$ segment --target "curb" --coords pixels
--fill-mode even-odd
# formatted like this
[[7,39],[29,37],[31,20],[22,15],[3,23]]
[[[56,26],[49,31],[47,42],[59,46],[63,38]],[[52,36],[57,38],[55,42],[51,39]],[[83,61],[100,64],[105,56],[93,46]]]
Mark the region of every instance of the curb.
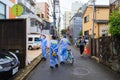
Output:
[[13,77],[13,79],[11,80],[26,80],[27,76],[29,75],[31,71],[33,71],[36,66],[41,62],[41,55],[36,58],[28,65],[24,68],[19,70],[19,72],[15,75],[17,76]]
[[95,56],[91,56],[91,58],[95,60],[95,62],[96,60],[98,64],[100,62],[99,58]]

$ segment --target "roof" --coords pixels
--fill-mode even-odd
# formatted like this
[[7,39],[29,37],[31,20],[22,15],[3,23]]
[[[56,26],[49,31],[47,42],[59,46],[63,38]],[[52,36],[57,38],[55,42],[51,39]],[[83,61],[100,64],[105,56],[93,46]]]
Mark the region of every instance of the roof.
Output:
[[[95,8],[109,8],[109,5],[95,5]],[[92,5],[86,5],[85,10],[83,12],[82,18],[85,13],[88,7],[92,7]]]
[[82,13],[77,13],[72,17],[81,17],[82,15]]
[[82,13],[77,13],[68,21],[70,21],[75,17],[82,17]]

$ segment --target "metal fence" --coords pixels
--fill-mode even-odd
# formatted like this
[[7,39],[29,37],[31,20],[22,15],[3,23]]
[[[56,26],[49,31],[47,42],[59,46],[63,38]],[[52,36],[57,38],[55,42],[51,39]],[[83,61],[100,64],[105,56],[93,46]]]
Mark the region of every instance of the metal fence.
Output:
[[116,36],[112,37],[103,37],[96,39],[93,40],[93,39],[90,40],[91,44],[90,43],[91,51],[91,56],[95,56],[99,58],[100,62],[106,65],[107,65],[113,69],[120,72],[120,36]]

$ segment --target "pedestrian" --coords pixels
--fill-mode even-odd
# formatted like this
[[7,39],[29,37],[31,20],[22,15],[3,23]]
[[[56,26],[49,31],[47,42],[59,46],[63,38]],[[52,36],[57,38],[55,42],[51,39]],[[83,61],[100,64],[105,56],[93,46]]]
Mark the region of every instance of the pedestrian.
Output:
[[52,40],[50,42],[50,68],[53,69],[54,67],[58,68],[58,63],[59,65],[58,60],[58,41],[57,41],[55,36],[52,36]]
[[47,56],[46,52],[47,44],[46,36],[45,35],[41,35],[40,38],[42,50],[42,60],[46,61],[46,54]]
[[66,35],[63,35],[65,36],[61,39],[59,45],[60,43],[60,64],[64,64],[66,62],[66,58],[67,50],[68,45],[70,45],[70,41],[66,38]]
[[80,39],[79,43],[80,47],[79,45],[80,51],[80,56],[83,56],[84,46],[85,48],[86,42],[84,38],[84,37],[83,35]]

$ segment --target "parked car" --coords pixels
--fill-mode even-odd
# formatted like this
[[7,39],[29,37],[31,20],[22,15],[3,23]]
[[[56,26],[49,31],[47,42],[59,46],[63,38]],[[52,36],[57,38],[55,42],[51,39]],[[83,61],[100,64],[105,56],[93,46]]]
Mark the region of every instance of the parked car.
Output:
[[37,49],[39,49],[41,45],[41,41],[40,43],[39,38],[40,38],[39,35],[28,35],[28,45],[27,43],[28,47],[28,50]]
[[20,64],[18,59],[16,55],[14,53],[6,51],[0,51],[0,80],[7,80],[13,76],[18,72],[19,64]]

